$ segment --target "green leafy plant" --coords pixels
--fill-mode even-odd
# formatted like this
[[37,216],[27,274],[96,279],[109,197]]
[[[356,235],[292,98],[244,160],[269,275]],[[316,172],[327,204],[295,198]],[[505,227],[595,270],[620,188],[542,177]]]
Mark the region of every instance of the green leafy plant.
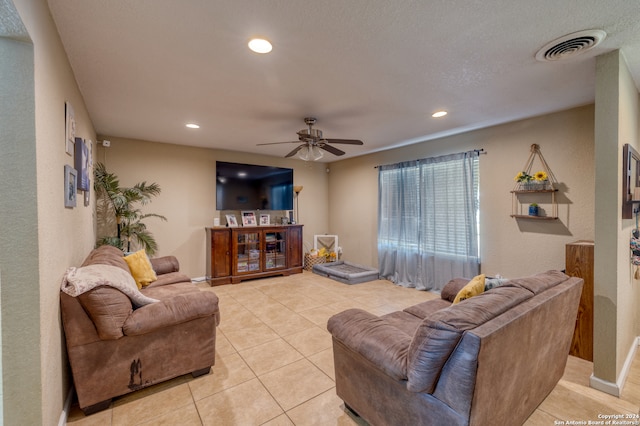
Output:
[[160,186],[156,183],[147,184],[146,181],[137,184],[132,187],[121,187],[116,175],[107,171],[103,163],[97,163],[94,172],[94,188],[97,199],[97,211],[98,219],[103,225],[116,230],[116,235],[107,235],[98,239],[97,246],[104,245],[111,245],[127,251],[131,251],[131,244],[132,240],[145,250],[150,255],[155,254],[158,247],[153,235],[149,232],[143,220],[152,216],[167,221],[164,216],[152,213],[143,213],[138,206],[147,205],[152,198],[161,192]]
[[536,203],[532,203],[531,202],[530,207],[538,207],[538,204]]

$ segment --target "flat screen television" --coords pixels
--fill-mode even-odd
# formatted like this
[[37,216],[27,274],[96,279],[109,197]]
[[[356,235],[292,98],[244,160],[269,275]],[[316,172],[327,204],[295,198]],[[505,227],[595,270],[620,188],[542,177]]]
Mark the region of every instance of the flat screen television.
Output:
[[216,161],[216,210],[293,210],[293,169],[267,166],[243,164]]

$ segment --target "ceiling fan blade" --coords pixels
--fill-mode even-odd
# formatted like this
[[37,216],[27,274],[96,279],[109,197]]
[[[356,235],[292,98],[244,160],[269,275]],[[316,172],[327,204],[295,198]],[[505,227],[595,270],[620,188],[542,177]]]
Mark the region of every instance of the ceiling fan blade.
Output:
[[301,144],[286,155],[285,158],[288,158],[293,156],[303,147],[307,145],[305,144]]
[[339,149],[327,144],[318,144],[318,147],[331,153],[337,156],[340,156],[345,154],[345,152]]
[[283,142],[265,143],[260,143],[256,144],[257,146],[268,145],[280,144],[291,143],[298,143],[301,141],[286,141],[288,142]]
[[364,144],[361,140],[345,139],[325,139],[325,141],[329,143],[344,144],[358,145],[362,145]]

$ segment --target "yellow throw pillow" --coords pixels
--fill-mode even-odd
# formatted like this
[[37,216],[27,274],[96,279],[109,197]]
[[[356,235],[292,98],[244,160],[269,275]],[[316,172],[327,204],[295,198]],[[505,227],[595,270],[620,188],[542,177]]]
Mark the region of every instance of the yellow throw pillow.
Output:
[[472,297],[480,294],[484,292],[485,282],[485,276],[486,275],[482,274],[475,277],[460,290],[454,299],[453,304],[456,304],[462,301]]
[[153,269],[149,259],[144,249],[143,249],[130,255],[124,257],[124,259],[127,263],[138,288],[139,289],[148,285],[152,282],[157,280],[157,277]]

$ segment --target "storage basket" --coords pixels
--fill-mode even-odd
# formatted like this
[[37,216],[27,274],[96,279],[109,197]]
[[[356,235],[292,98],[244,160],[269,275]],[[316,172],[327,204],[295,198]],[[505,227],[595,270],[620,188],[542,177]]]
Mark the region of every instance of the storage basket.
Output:
[[304,270],[311,271],[314,265],[319,264],[324,264],[325,262],[325,257],[320,256],[318,257],[312,257],[310,254],[306,253],[304,259]]

